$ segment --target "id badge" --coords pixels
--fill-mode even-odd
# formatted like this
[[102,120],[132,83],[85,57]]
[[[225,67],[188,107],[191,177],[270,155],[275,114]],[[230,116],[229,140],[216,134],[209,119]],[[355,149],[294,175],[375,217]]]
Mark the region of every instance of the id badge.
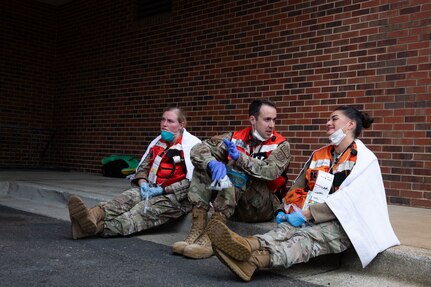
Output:
[[162,161],[162,157],[158,156],[156,156],[151,167],[148,177],[149,182],[153,184],[154,186],[156,183],[157,178],[157,174],[161,161]]
[[334,175],[327,172],[321,171],[319,171],[317,179],[312,193],[311,200],[312,202],[317,203],[322,203],[326,199],[329,194],[330,190],[331,190],[334,178]]

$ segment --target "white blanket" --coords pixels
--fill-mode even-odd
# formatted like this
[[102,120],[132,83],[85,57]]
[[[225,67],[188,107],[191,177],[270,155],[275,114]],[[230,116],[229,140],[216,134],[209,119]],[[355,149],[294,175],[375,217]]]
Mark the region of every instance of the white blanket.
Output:
[[352,171],[342,184],[337,192],[330,195],[325,201],[342,225],[360,258],[363,267],[366,267],[374,258],[379,253],[390,247],[401,244],[400,243],[393,230],[389,219],[385,191],[381,173],[377,158],[358,138],[356,141],[358,154],[356,164]]
[[[196,144],[201,142],[201,140],[195,136],[191,134],[184,128],[183,131],[182,146],[184,154],[187,171],[187,173],[186,178],[190,180],[191,180],[194,168],[194,167],[190,159],[190,152],[192,147]],[[146,151],[142,157],[138,166],[138,168],[148,154],[150,150],[161,138],[160,134],[159,136],[154,139],[149,145]]]

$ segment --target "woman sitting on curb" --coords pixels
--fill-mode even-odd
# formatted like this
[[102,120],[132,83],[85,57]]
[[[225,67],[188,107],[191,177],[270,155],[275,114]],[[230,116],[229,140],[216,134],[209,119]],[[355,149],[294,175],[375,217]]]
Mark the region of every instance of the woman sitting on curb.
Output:
[[135,187],[125,191],[119,196],[108,202],[103,202],[88,210],[79,196],[71,196],[68,203],[68,207],[72,226],[72,238],[77,239],[97,235],[107,237],[121,235],[125,236],[161,225],[176,220],[191,211],[191,205],[186,197],[194,167],[190,160],[190,151],[193,146],[201,141],[186,131],[186,119],[180,108],[168,108],[163,113],[160,125],[161,135],[151,142],[138,167],[132,183]]

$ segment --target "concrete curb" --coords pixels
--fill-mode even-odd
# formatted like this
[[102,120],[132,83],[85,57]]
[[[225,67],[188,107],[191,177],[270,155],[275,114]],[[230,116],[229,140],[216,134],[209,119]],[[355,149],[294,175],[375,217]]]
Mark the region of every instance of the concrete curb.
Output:
[[[362,276],[380,276],[397,278],[401,281],[416,284],[431,285],[431,250],[406,246],[397,246],[380,253],[364,270],[361,266],[356,252],[352,249],[339,254],[324,256],[312,260],[308,263],[286,269],[274,270],[274,273],[280,273],[286,276],[300,278],[306,278],[303,276],[321,276],[326,273],[337,270],[358,274]],[[106,192],[92,192],[69,187],[61,188],[57,186],[46,186],[46,184],[21,181],[0,181],[0,203],[14,208],[44,215],[64,220],[68,220],[66,204],[70,195],[77,194],[85,201],[88,206],[93,206],[99,202],[109,200],[119,192],[118,186],[113,186],[111,190]],[[190,213],[186,218],[178,223],[161,229],[161,234],[156,230],[137,235],[140,239],[149,240],[158,243],[168,245],[183,237],[189,230],[191,219]],[[262,234],[276,227],[274,222],[250,224],[228,221],[228,225],[241,235]],[[297,276],[293,275],[298,269],[307,270]],[[120,186],[127,186],[121,183]]]
[[390,276],[398,278],[401,280],[423,284],[427,286],[431,286],[431,278],[430,274],[431,268],[431,250],[414,247],[400,245],[388,249],[378,255],[366,268],[362,269],[358,256],[354,250],[348,250],[343,254],[341,267],[350,270],[354,270],[355,272],[370,273],[378,275]]

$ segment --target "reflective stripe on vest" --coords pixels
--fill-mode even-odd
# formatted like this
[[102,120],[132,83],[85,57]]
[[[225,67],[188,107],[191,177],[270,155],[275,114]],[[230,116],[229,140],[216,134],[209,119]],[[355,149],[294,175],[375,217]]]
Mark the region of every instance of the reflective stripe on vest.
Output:
[[[356,143],[353,143],[352,147],[349,147],[342,155],[339,159],[337,163],[333,163],[333,156],[332,154],[333,146],[327,146],[318,150],[313,154],[311,163],[309,167],[306,172],[306,177],[308,190],[313,190],[318,173],[319,169],[320,170],[333,173],[336,177],[336,178],[342,176],[343,178],[347,177],[355,164],[357,158],[356,154],[352,154],[350,151],[352,148],[356,150]],[[341,183],[334,181],[333,185],[336,191],[339,187]]]
[[167,144],[163,140],[159,140],[159,142],[151,149],[150,153],[151,157],[150,162],[151,166],[152,166],[156,157],[158,156],[163,157],[157,170],[156,184],[165,187],[182,180],[186,178],[187,171],[184,159],[184,155],[182,145],[181,146],[182,136],[177,140],[176,144],[167,149]]
[[[247,128],[233,133],[232,138],[232,142],[236,145],[238,150],[244,153],[249,156],[263,160],[267,159],[274,149],[275,150],[278,146],[278,145],[286,140],[284,137],[274,131],[274,133],[272,137],[264,142],[256,146],[253,151],[251,144],[252,137],[251,133],[253,128],[249,127]],[[284,185],[286,181],[285,177],[281,176],[280,177],[272,181],[267,182],[267,186],[272,192],[276,192],[278,190]]]

